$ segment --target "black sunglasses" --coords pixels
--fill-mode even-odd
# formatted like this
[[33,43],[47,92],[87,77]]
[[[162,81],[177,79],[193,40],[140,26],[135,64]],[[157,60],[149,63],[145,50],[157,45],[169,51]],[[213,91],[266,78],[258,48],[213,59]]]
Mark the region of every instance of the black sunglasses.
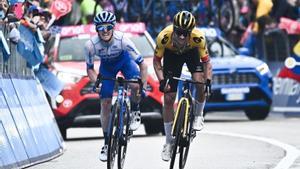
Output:
[[175,35],[176,34],[179,36],[184,35],[182,36],[186,37],[192,32],[187,30],[186,30],[175,27],[174,28]]

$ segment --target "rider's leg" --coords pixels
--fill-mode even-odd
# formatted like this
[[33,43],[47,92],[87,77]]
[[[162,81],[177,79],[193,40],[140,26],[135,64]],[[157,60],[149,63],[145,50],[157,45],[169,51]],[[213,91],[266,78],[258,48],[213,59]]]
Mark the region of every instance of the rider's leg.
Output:
[[130,129],[133,130],[133,131],[138,129],[141,123],[141,116],[139,103],[140,103],[141,98],[139,94],[139,90],[140,90],[139,84],[130,84],[131,92],[131,110],[132,116],[130,125]]
[[[131,98],[130,96],[131,104],[131,110],[132,116],[130,125],[130,129],[133,130],[137,130],[141,123],[141,116],[139,103],[140,103],[141,98],[139,94],[139,90],[140,90],[139,84],[132,83],[131,85],[130,83],[131,93]],[[127,61],[126,59],[123,65],[122,64],[121,70],[126,79],[131,79],[140,78],[140,72],[138,68],[137,69],[137,64],[131,59],[129,57]]]
[[139,94],[139,90],[140,90],[139,84],[130,84],[131,94],[132,94],[131,97],[131,108],[134,112],[135,111],[139,110],[139,105],[141,98]]
[[111,82],[107,81],[102,83],[100,94],[101,102],[101,107],[100,120],[103,132],[104,138],[104,145],[101,150],[100,152],[99,159],[102,161],[106,161],[107,159],[107,153],[109,138],[108,136],[109,120],[111,109],[111,100],[113,90],[113,86],[114,82],[112,80]]
[[165,93],[164,95],[164,99],[163,114],[164,126],[166,138],[166,144],[171,144],[172,142],[172,138],[171,133],[172,127],[174,116],[174,103],[176,95],[175,91],[170,93]]
[[[194,116],[195,114],[194,126],[193,126],[195,130],[201,130],[203,127],[204,120],[203,113],[205,105],[205,100],[204,85],[197,84],[196,87],[196,93],[194,107]],[[204,73],[202,72],[196,72],[192,74],[193,80],[201,82],[204,82]]]
[[109,117],[111,110],[111,100],[113,99],[109,98],[105,98],[101,99],[101,113],[100,117],[101,123],[102,128],[105,141],[104,144],[107,145],[108,143],[108,137],[107,132],[108,134]]
[[174,107],[173,107],[176,95],[175,91],[171,93],[166,93],[164,94],[164,98],[163,113],[164,127],[166,138],[165,144],[164,144],[161,156],[162,156],[162,160],[167,161],[169,161],[171,157],[172,151],[173,139],[171,135],[172,125],[173,125],[174,113]]
[[[204,85],[197,84],[196,87],[195,105],[194,114],[195,112],[195,116],[194,125],[193,126],[195,130],[201,130],[203,127],[204,118],[203,117],[203,112],[205,104],[205,100]],[[189,56],[192,56],[185,59],[189,70],[192,74],[192,79],[196,81],[203,82],[204,82],[204,78],[203,67],[202,63],[200,62],[198,50],[196,49],[190,51]]]
[[[164,126],[166,137],[166,142],[163,147],[162,154],[161,153],[163,161],[169,161],[171,157],[173,144],[172,143],[173,140],[171,134],[172,127],[174,116],[174,103],[176,96],[177,86],[178,82],[174,80],[170,79],[169,83],[170,89],[168,92],[164,93],[163,117],[164,122]],[[169,76],[180,77],[181,73],[182,67],[185,61],[184,54],[177,54],[170,50],[166,49],[165,50],[164,54],[163,67],[163,71],[164,77],[166,80]]]

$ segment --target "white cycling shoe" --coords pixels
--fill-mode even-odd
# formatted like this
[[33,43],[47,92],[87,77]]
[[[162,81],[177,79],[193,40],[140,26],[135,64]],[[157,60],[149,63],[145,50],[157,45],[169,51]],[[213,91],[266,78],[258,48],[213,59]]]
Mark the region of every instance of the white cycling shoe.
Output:
[[141,115],[140,111],[132,111],[131,114],[132,115],[130,125],[130,130],[134,131],[138,129],[141,123]]
[[161,155],[163,161],[169,161],[171,159],[173,148],[173,144],[167,144],[169,143],[165,144],[164,143],[163,149]]
[[204,120],[203,116],[195,116],[194,122],[193,125],[193,129],[197,131],[201,131],[204,127]]
[[107,155],[108,149],[108,145],[104,145],[101,150],[100,152],[99,159],[100,160],[104,162],[107,161]]

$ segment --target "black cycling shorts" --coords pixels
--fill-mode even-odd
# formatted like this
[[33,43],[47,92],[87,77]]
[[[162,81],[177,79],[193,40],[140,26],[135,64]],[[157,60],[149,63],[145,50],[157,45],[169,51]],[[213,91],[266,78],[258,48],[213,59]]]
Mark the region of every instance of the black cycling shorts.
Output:
[[[163,68],[164,78],[167,79],[169,75],[170,76],[176,77],[180,77],[182,69],[184,62],[187,65],[188,69],[192,74],[196,72],[203,72],[203,65],[200,61],[198,50],[199,49],[195,48],[180,54],[176,54],[175,52],[168,49],[165,49],[164,54],[163,64]],[[172,89],[168,92],[175,92],[177,91],[177,87],[178,81],[172,80],[170,80],[169,84],[171,88]]]

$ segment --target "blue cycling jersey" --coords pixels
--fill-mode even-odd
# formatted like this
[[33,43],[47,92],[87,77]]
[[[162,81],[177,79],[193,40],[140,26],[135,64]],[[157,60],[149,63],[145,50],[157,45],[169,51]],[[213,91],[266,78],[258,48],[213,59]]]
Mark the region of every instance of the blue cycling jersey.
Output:
[[[85,54],[87,69],[94,69],[94,58],[99,56],[101,63],[99,70],[100,74],[105,77],[114,78],[120,70],[126,79],[128,79],[140,77],[140,72],[137,65],[143,62],[143,58],[132,42],[128,38],[123,35],[125,34],[117,31],[114,31],[111,43],[104,43],[100,40],[98,36],[93,37],[85,43]],[[111,98],[112,96],[114,85],[114,81],[104,80],[102,83],[101,89],[99,94],[101,98]]]
[[100,40],[98,36],[96,36],[92,37],[89,41],[88,40],[85,46],[85,56],[88,70],[89,69],[93,69],[94,65],[94,58],[98,56],[101,60],[101,64],[109,64],[113,66],[112,63],[122,59],[123,55],[128,55],[138,64],[143,63],[143,59],[139,51],[138,51],[133,43],[128,37],[124,36],[124,33],[118,31],[114,31],[113,36],[113,40],[109,43],[105,43],[101,41]]

